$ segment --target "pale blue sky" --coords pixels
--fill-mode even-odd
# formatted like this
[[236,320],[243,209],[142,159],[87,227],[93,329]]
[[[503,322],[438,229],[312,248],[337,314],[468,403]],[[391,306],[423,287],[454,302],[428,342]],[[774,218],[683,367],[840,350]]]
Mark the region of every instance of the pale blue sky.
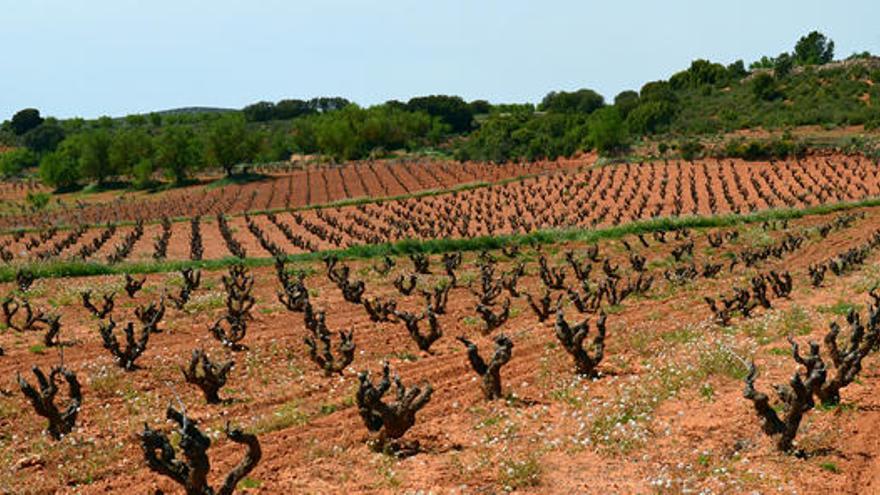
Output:
[[340,95],[364,105],[428,94],[453,94],[499,102],[537,102],[550,90],[592,87],[610,99],[622,89],[638,89],[644,82],[667,77],[697,57],[728,63],[740,58],[749,61],[791,49],[798,36],[817,28],[835,40],[838,57],[865,50],[880,54],[880,1],[736,0],[721,2],[689,0],[649,1],[394,0],[374,1],[336,0],[218,0],[197,2],[189,0],[0,0],[0,121],[28,105],[58,117],[120,115],[185,106],[240,107],[255,101]]

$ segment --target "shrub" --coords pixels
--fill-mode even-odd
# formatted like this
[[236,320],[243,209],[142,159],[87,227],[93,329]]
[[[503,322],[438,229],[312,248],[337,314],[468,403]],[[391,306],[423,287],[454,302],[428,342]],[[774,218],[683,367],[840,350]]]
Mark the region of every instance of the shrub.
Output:
[[590,143],[600,154],[607,155],[618,153],[627,147],[628,143],[628,134],[626,128],[618,110],[613,107],[608,107],[596,111],[589,119],[588,128],[588,139]]
[[39,164],[39,158],[37,154],[30,150],[26,149],[17,149],[0,154],[0,174],[6,178],[18,176],[26,169],[34,167]]
[[40,163],[39,172],[41,180],[46,184],[60,190],[67,190],[77,185],[80,178],[79,168],[75,158],[65,151],[56,151],[43,157]]

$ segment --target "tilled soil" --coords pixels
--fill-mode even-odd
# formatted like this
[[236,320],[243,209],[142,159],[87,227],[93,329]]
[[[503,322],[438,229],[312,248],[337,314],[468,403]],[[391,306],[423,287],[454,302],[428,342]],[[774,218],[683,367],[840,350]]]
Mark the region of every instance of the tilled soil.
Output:
[[[771,384],[786,382],[796,368],[784,337],[821,340],[833,320],[847,328],[843,315],[851,303],[864,314],[870,288],[880,282],[876,252],[865,265],[839,278],[829,273],[822,287],[810,288],[806,267],[865,241],[880,225],[880,209],[862,209],[866,217],[821,239],[815,229],[837,215],[811,216],[782,225],[745,225],[737,228],[740,239],[710,248],[704,230],[692,230],[695,263],[720,262],[726,264],[719,276],[673,287],[662,273],[675,265],[669,252],[684,241],[669,234],[664,244],[647,235],[648,248],[632,235],[624,240],[648,260],[649,271],[657,280],[645,296],[633,296],[608,308],[608,338],[598,380],[575,377],[571,360],[554,337],[553,318],[540,324],[523,297],[513,299],[511,319],[490,335],[482,335],[473,289],[480,283],[475,254],[467,253],[440,324],[445,334],[427,353],[419,351],[400,323],[371,323],[362,306],[345,302],[320,263],[302,265],[315,309],[325,310],[330,330],[353,329],[357,349],[353,364],[340,376],[325,377],[308,358],[302,314],[288,312],[277,300],[278,283],[271,268],[254,269],[256,305],[242,352],[229,352],[209,336],[206,328],[223,313],[222,272],[204,272],[202,286],[183,311],[170,308],[134,372],[119,371],[101,345],[97,320],[80,305],[79,291],[117,292],[113,318],[120,323],[132,320],[134,308],[180,289],[176,274],[148,275],[146,288],[133,299],[123,293],[121,277],[39,280],[29,291],[34,306],[62,313],[65,365],[78,373],[85,398],[75,431],[57,443],[42,432],[43,423],[27,405],[14,380],[17,373],[32,381],[30,366],[46,368],[60,361],[56,349],[42,347],[40,333],[5,331],[0,336],[6,355],[0,358],[0,444],[0,490],[13,493],[65,493],[180,492],[179,487],[147,469],[136,436],[146,423],[169,432],[172,426],[163,420],[165,407],[181,398],[189,415],[211,434],[212,479],[218,482],[244,452],[221,435],[227,421],[258,433],[264,458],[240,488],[249,493],[393,493],[397,492],[470,493],[854,493],[878,493],[880,402],[876,392],[880,370],[876,355],[869,356],[858,381],[844,389],[842,406],[808,411],[797,440],[802,457],[777,453],[742,393],[743,360],[753,359],[760,370],[758,389],[771,394]],[[421,443],[421,453],[402,459],[372,452],[364,443],[368,436],[353,400],[361,369],[377,374],[385,360],[407,385],[430,383],[435,393],[405,438]],[[735,318],[729,329],[716,326],[702,296],[719,296],[772,269],[791,271],[795,291],[749,319]],[[488,359],[493,337],[502,331],[514,341],[513,358],[502,370],[504,399],[486,403],[456,335],[468,336]],[[180,371],[194,348],[204,348],[212,358],[237,362],[218,406],[206,406],[199,391],[183,382]],[[411,261],[398,257],[395,269],[383,278],[370,268],[376,261],[349,262],[353,278],[366,281],[367,296],[395,297],[401,310],[422,311],[422,295],[401,296],[391,283],[396,275],[412,271]],[[536,260],[543,253],[553,266],[565,266],[564,251],[573,250],[581,260],[586,246],[575,243],[523,249],[518,259],[527,263],[527,275],[519,282],[519,291],[537,296],[543,292]],[[778,242],[787,232],[808,236],[802,248],[749,268],[740,263],[729,270],[730,253]],[[622,240],[601,241],[599,252],[628,279],[634,276]],[[420,276],[420,287],[429,288],[445,278],[439,257],[432,257],[431,275]],[[497,275],[512,268],[515,261],[496,251]],[[565,303],[567,321],[596,320]],[[182,242],[174,236],[169,252],[183,252]],[[601,263],[594,263],[593,283],[601,277]],[[566,266],[566,284],[575,283],[572,270]],[[262,248],[248,242],[248,254]]]

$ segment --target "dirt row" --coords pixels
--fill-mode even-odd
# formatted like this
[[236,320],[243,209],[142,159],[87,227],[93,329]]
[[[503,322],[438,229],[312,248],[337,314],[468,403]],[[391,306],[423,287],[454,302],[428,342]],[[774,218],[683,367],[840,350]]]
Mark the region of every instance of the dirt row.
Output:
[[[247,493],[307,493],[432,491],[462,493],[492,493],[509,490],[525,493],[675,493],[700,490],[713,493],[869,493],[877,489],[880,447],[873,432],[880,424],[877,358],[871,357],[859,382],[844,390],[844,407],[809,413],[799,443],[809,454],[805,460],[776,453],[748,403],[741,398],[742,383],[728,352],[754,358],[761,370],[759,388],[787,381],[795,365],[784,351],[789,331],[801,340],[822,338],[830,321],[843,321],[837,309],[842,302],[865,306],[867,288],[880,281],[875,265],[880,256],[874,253],[865,267],[840,278],[829,275],[822,288],[809,288],[806,267],[864,241],[880,224],[880,209],[861,209],[868,216],[821,239],[814,229],[836,218],[830,215],[804,218],[786,225],[740,226],[738,240],[712,249],[704,231],[692,231],[695,264],[730,260],[728,253],[773,244],[789,233],[809,238],[799,250],[749,269],[741,265],[685,286],[669,286],[661,272],[674,266],[669,252],[686,239],[648,240],[646,248],[633,236],[624,240],[644,257],[657,280],[650,293],[610,308],[608,348],[598,381],[575,378],[570,359],[555,341],[552,322],[538,323],[524,299],[514,299],[512,317],[500,330],[514,340],[513,360],[502,371],[506,400],[486,404],[456,336],[464,334],[476,342],[485,356],[491,348],[491,337],[481,335],[474,294],[465,286],[477,279],[476,256],[468,253],[458,275],[462,286],[452,289],[448,311],[440,320],[445,335],[427,353],[419,352],[399,323],[371,323],[362,307],[344,301],[319,264],[293,266],[307,271],[306,281],[317,309],[326,310],[330,329],[353,329],[357,348],[354,364],[339,377],[324,378],[307,358],[302,315],[287,312],[276,300],[277,283],[271,269],[255,270],[257,303],[244,352],[227,352],[207,334],[207,326],[222,313],[221,273],[205,273],[203,285],[184,312],[170,309],[134,373],[119,372],[100,345],[96,320],[79,305],[79,291],[121,292],[120,276],[38,281],[30,291],[33,304],[63,313],[63,340],[76,342],[64,352],[65,364],[78,372],[86,398],[76,431],[57,445],[45,436],[18,391],[12,377],[35,364],[45,367],[58,362],[56,351],[39,347],[36,333],[0,333],[2,384],[10,396],[0,396],[0,455],[5,465],[0,481],[2,491],[93,493],[154,490],[176,493],[177,487],[145,469],[135,435],[145,423],[168,430],[162,409],[179,394],[189,413],[211,432],[213,480],[235,464],[243,452],[219,433],[227,420],[259,432],[265,456],[245,486]],[[359,370],[379,371],[382,361],[388,361],[406,384],[432,383],[434,394],[407,437],[421,442],[423,453],[401,460],[370,452],[364,444],[366,432],[352,400]],[[789,299],[774,300],[774,308],[724,330],[713,325],[702,297],[719,295],[769,269],[790,270],[796,287]],[[195,347],[203,347],[214,357],[237,361],[229,384],[221,394],[232,402],[206,407],[197,391],[182,382],[179,370]],[[528,263],[520,290],[537,296],[542,290],[535,261],[542,253],[555,266],[565,266],[564,251],[571,249],[582,259],[586,245],[572,244],[524,250],[516,261],[494,251],[499,272],[510,270],[517,260]],[[370,268],[374,262],[352,263],[352,277],[367,282],[367,296],[395,297],[403,310],[418,311],[424,304],[420,295],[400,296],[390,282],[397,274],[412,271],[409,260],[398,257],[394,271],[382,277]],[[135,308],[179,288],[177,275],[149,275],[145,290],[132,299],[119,293],[114,319],[129,320]],[[629,252],[620,240],[601,241],[598,252],[630,278]],[[428,289],[445,277],[436,257],[429,276],[421,276],[419,285]],[[714,372],[690,379],[695,363],[707,363]],[[591,318],[565,306],[569,321]]]
[[[500,185],[431,197],[413,198],[352,206],[276,214],[274,222],[265,215],[255,215],[253,221],[265,234],[266,239],[288,254],[410,239],[467,238],[529,232],[542,229],[607,227],[638,220],[672,216],[742,214],[774,208],[801,208],[873,198],[880,195],[880,173],[869,160],[841,155],[775,163],[732,161],[656,162],[564,171]],[[223,258],[232,254],[220,233],[214,217],[205,216],[201,226],[205,259]],[[241,243],[249,257],[271,256],[249,229],[244,218],[229,219],[235,241]],[[188,259],[191,231],[189,223],[174,223],[166,259]],[[53,239],[29,251],[24,246],[36,235],[28,235],[16,241],[7,235],[2,241],[13,258],[30,259],[63,236],[62,230]],[[155,252],[154,240],[163,233],[161,225],[149,225],[128,259],[149,260]],[[129,230],[120,227],[101,250],[89,258],[103,262]],[[372,175],[376,184],[365,180],[362,188],[375,195],[377,186],[385,194],[389,174]],[[73,256],[98,233],[93,231],[58,255],[62,260]],[[447,164],[421,170],[457,170]],[[358,186],[343,190],[340,194],[360,194]],[[229,211],[249,206],[240,202],[241,194]],[[315,189],[315,174],[310,174],[308,189]],[[331,182],[338,185],[351,183],[345,179]],[[293,234],[295,239],[288,238],[284,230]],[[431,186],[425,178],[420,186]]]
[[404,195],[429,189],[447,189],[463,184],[478,182],[494,182],[519,176],[579,167],[591,162],[587,159],[496,165],[470,162],[460,164],[436,161],[394,161],[356,162],[332,166],[308,166],[303,170],[281,175],[271,175],[262,180],[223,186],[196,186],[148,195],[126,193],[104,202],[86,203],[77,200],[65,208],[54,208],[42,213],[0,216],[0,228],[31,227],[38,225],[146,221],[169,217],[181,217],[284,208],[294,208],[356,198]]

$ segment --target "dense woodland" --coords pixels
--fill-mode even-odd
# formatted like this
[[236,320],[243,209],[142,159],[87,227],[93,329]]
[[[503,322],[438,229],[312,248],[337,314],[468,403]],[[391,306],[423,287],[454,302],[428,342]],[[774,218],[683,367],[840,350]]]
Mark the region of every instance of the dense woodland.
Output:
[[[229,176],[241,171],[243,165],[287,160],[294,154],[339,161],[379,157],[398,152],[441,154],[461,160],[495,161],[553,159],[593,150],[605,156],[620,156],[645,139],[658,140],[660,153],[671,152],[689,160],[705,152],[698,138],[747,128],[784,129],[806,125],[838,126],[863,125],[869,130],[879,127],[880,117],[875,101],[880,101],[880,61],[866,52],[835,62],[833,41],[814,31],[798,40],[792,52],[763,58],[746,67],[742,60],[725,65],[701,59],[665,80],[651,81],[636,90],[621,91],[610,103],[594,90],[551,91],[537,104],[494,104],[481,100],[469,102],[458,96],[434,95],[384,103],[365,108],[340,97],[255,103],[239,110],[196,109],[92,120],[44,118],[37,109],[21,109],[0,127],[0,145],[12,149],[0,154],[0,173],[7,177],[37,174],[43,182],[59,190],[72,190],[90,184],[102,187],[110,183],[124,183],[136,188],[150,188],[162,184],[183,184],[205,169],[221,169]],[[782,138],[762,141],[730,140],[721,148],[723,155],[751,159],[782,158],[803,153],[803,145],[786,133]]]

